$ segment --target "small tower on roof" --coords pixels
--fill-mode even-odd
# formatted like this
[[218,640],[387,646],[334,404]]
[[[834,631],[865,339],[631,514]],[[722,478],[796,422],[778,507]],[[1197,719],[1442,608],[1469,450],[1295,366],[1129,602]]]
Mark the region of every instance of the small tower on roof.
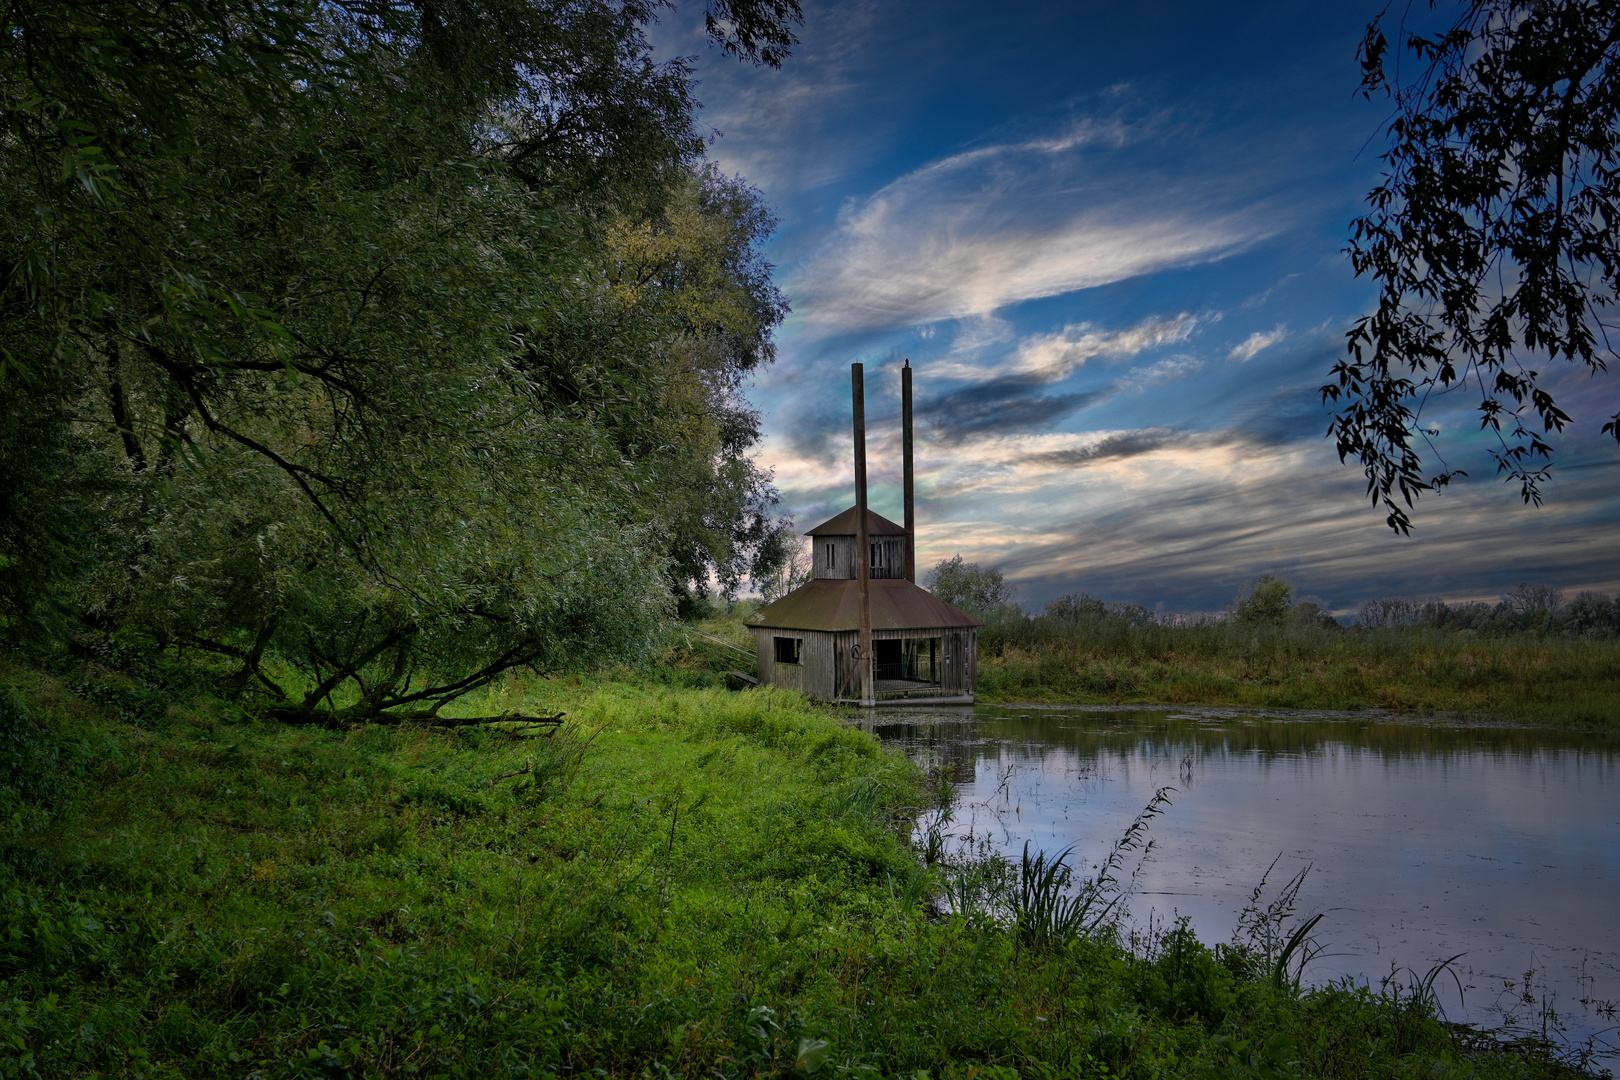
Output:
[[[971,703],[975,694],[978,620],[915,585],[911,428],[911,368],[902,369],[904,496],[909,529],[865,508],[864,427],[862,364],[852,366],[855,425],[857,505],[807,531],[813,546],[813,576],[809,582],[761,610],[749,621],[755,636],[760,683],[795,689],[825,701],[870,705],[878,702]],[[864,532],[866,559],[861,559]]]
[[[813,539],[813,578],[854,579],[858,577],[856,507],[851,508],[809,530],[806,535]],[[868,509],[867,520],[869,576],[873,579],[906,579],[906,529]]]

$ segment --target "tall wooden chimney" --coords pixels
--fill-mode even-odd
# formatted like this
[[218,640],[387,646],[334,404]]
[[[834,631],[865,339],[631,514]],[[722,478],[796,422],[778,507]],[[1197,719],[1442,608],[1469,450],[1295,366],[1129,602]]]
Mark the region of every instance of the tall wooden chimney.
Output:
[[859,667],[861,686],[859,703],[862,708],[876,706],[875,691],[870,593],[870,543],[867,517],[868,513],[863,364],[852,363],[852,393],[857,532],[856,538],[860,617]]
[[908,582],[916,583],[915,543],[914,482],[912,388],[912,372],[907,358],[902,370],[903,482],[905,544],[905,577]]

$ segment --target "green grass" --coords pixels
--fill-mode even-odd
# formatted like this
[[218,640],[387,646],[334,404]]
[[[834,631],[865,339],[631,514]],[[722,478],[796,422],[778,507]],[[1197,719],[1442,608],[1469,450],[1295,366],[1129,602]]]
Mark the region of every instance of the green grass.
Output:
[[[981,630],[978,696],[984,702],[1206,705],[1345,710],[1382,709],[1415,714],[1461,714],[1537,725],[1602,727],[1620,725],[1620,640],[1533,636],[1485,637],[1474,632],[1420,628],[1334,629],[1308,625],[1248,626],[1232,623],[1185,627],[1135,626],[1107,619],[1068,627],[1045,620],[993,624]],[[695,635],[673,650],[657,677],[682,685],[723,685],[719,673],[730,667],[753,668],[722,647]],[[753,643],[742,617],[751,609],[745,603],[700,624],[704,632],[750,649]]]
[[925,1075],[931,1077],[1538,1077],[1564,1074],[1545,1055],[1483,1051],[1452,1035],[1420,1002],[1341,986],[1296,993],[1269,980],[1245,950],[1212,950],[1178,930],[1133,951],[1108,933],[1028,946],[1003,920],[941,916],[927,905],[938,883],[908,842],[913,813],[937,794],[908,762],[795,695],[578,681],[511,683],[492,693],[495,704],[567,710],[569,723],[554,741],[477,728],[456,733],[371,726],[344,732],[256,723],[206,694],[141,697],[98,674],[76,693],[34,668],[0,665],[0,1076],[236,1077]]
[[1620,724],[1620,642],[1530,637],[1482,638],[1467,632],[1408,629],[1335,631],[1312,627],[1252,628],[1233,625],[1197,627],[1128,627],[1117,625],[1060,634],[988,627],[983,633],[979,671],[981,700],[996,702],[1197,704],[1349,710],[1375,708],[1418,713],[1462,713],[1535,724],[1601,726]]

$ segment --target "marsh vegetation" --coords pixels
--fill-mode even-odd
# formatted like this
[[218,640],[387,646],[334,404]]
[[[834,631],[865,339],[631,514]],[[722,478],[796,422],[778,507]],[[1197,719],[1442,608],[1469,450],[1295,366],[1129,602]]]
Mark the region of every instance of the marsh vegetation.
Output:
[[1452,713],[1552,725],[1612,725],[1620,720],[1620,641],[1521,635],[1498,637],[1424,627],[1328,628],[1317,625],[1247,626],[1237,622],[1177,627],[1106,618],[1066,625],[1041,619],[989,627],[981,634],[980,699],[1002,701],[1198,704],[1318,709],[1385,709],[1411,713]]
[[1612,725],[1620,721],[1620,603],[1602,594],[1582,593],[1566,604],[1558,589],[1528,584],[1516,585],[1496,604],[1374,598],[1342,622],[1313,601],[1296,601],[1292,584],[1268,574],[1247,584],[1224,613],[1164,614],[1130,602],[1066,594],[1030,615],[1019,604],[998,568],[965,564],[959,559],[935,567],[935,588],[987,622],[980,634],[980,699],[1000,702],[1205,704],[1308,709],[1384,709],[1407,713],[1448,713],[1550,725]]

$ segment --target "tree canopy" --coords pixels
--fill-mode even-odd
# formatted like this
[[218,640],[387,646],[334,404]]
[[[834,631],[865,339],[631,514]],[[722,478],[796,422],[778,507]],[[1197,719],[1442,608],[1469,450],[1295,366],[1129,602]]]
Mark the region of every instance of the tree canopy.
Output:
[[[1555,364],[1572,363],[1599,374],[1613,356],[1610,309],[1620,293],[1620,53],[1620,7],[1606,0],[1466,0],[1450,28],[1430,35],[1402,30],[1391,44],[1381,16],[1370,23],[1360,50],[1363,93],[1387,95],[1393,103],[1384,179],[1368,196],[1369,211],[1354,222],[1348,253],[1356,272],[1379,285],[1378,309],[1356,322],[1348,336],[1348,351],[1321,392],[1337,409],[1330,429],[1341,460],[1357,459],[1365,470],[1369,495],[1386,510],[1389,527],[1404,533],[1412,525],[1407,511],[1422,492],[1441,488],[1465,471],[1447,464],[1422,413],[1434,397],[1452,391],[1479,394],[1479,425],[1491,434],[1496,471],[1518,485],[1524,502],[1540,504],[1555,451],[1547,436],[1573,422],[1549,389]],[[1406,52],[1417,62],[1418,74],[1402,82],[1398,60]],[[1601,429],[1620,440],[1620,412]]]
[[1270,573],[1261,575],[1245,586],[1234,601],[1231,615],[1235,622],[1247,624],[1280,624],[1287,621],[1294,608],[1292,584]]
[[961,554],[937,563],[925,577],[924,586],[939,598],[982,620],[991,621],[1011,613],[1021,615],[1021,611],[1016,602],[1016,588],[1005,580],[1000,567],[982,567],[978,564],[965,562]]
[[[48,633],[54,618],[222,659],[238,692],[260,694],[289,719],[428,714],[517,664],[543,668],[629,656],[647,647],[676,603],[768,570],[786,551],[768,478],[745,455],[760,433],[740,381],[772,358],[771,333],[787,310],[757,249],[775,223],[753,188],[702,166],[688,62],[654,63],[644,31],[659,5],[632,0],[485,0],[473,3],[59,2],[10,5],[0,52],[0,340],[0,465],[22,481],[0,504],[0,618],[14,637]],[[710,37],[741,58],[780,64],[798,5],[734,0],[710,7]]]

